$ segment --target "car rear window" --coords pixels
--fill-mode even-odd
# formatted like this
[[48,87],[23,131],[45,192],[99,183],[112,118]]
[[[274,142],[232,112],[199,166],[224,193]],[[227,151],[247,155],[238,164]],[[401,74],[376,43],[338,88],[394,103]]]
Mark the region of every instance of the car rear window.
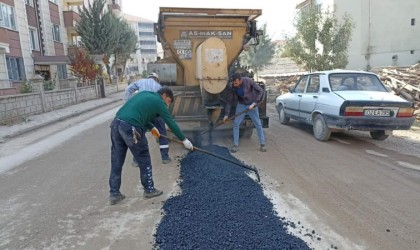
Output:
[[332,91],[372,91],[389,92],[386,88],[382,83],[377,76],[369,74],[349,73],[339,73],[335,74],[329,74],[329,81]]

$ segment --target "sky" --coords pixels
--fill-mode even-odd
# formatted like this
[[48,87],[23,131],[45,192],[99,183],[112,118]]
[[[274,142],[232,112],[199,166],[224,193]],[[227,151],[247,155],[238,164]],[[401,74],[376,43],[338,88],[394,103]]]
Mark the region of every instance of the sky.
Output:
[[303,2],[303,0],[251,0],[205,0],[154,0],[146,2],[147,1],[131,0],[122,0],[122,10],[124,13],[136,16],[156,22],[158,18],[159,7],[180,7],[203,8],[220,8],[255,9],[262,9],[262,15],[256,19],[258,27],[259,27],[266,23],[268,35],[272,40],[280,40],[287,34],[293,34],[294,30],[293,25],[293,21],[296,10],[295,8],[297,4]]

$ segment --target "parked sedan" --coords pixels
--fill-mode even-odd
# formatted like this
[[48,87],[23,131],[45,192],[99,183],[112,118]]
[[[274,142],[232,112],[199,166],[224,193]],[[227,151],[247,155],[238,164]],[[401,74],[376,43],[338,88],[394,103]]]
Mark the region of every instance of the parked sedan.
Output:
[[408,130],[414,122],[414,104],[390,92],[380,80],[378,76],[370,72],[341,70],[333,70],[310,73],[302,76],[294,87],[290,89],[290,93],[282,94],[276,98],[276,106],[281,124],[286,124],[292,119],[304,122],[313,125],[313,133],[316,140],[327,141],[333,132],[348,130],[358,130],[369,131],[372,138],[378,140],[384,140],[395,130]]

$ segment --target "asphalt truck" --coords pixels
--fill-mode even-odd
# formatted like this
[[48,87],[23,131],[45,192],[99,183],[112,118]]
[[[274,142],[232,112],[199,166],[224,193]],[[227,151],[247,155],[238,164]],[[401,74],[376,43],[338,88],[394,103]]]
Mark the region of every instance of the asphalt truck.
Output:
[[[154,32],[164,51],[163,57],[156,62],[147,64],[148,73],[158,73],[162,85],[168,86],[174,91],[175,99],[171,109],[172,114],[183,131],[195,133],[205,131],[212,126],[224,116],[224,107],[226,103],[227,86],[229,81],[229,75],[235,72],[245,72],[243,68],[237,67],[238,57],[242,51],[252,49],[253,45],[257,45],[262,31],[257,29],[256,18],[262,14],[262,9],[224,9],[160,7],[158,22],[154,24]],[[253,131],[253,123],[247,116],[241,126],[240,136],[249,138]],[[266,95],[258,107],[263,127],[267,128],[270,120],[266,115]],[[232,125],[218,126],[218,130],[231,129]],[[264,83],[258,83],[265,89]],[[234,107],[230,115],[234,115]]]

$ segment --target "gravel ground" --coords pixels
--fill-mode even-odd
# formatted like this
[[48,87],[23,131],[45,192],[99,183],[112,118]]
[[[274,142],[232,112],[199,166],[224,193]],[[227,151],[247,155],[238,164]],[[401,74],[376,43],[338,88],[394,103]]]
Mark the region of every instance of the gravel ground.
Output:
[[359,137],[374,144],[379,147],[398,152],[398,153],[407,155],[416,156],[418,157],[420,154],[420,127],[414,126],[409,130],[399,130],[393,131],[393,135],[382,141],[372,140],[368,132],[356,131],[351,131],[345,132],[351,134],[355,134]]
[[[166,201],[163,207],[164,211],[164,216],[157,228],[156,235],[156,248],[163,249],[310,249],[304,241],[288,233],[286,227],[291,225],[283,218],[279,218],[273,208],[273,204],[264,194],[261,185],[247,175],[247,170],[236,165],[199,152],[194,151],[181,160],[181,170],[180,195],[172,197]],[[228,153],[227,148],[213,145],[205,147],[206,149],[223,157],[238,161]]]

